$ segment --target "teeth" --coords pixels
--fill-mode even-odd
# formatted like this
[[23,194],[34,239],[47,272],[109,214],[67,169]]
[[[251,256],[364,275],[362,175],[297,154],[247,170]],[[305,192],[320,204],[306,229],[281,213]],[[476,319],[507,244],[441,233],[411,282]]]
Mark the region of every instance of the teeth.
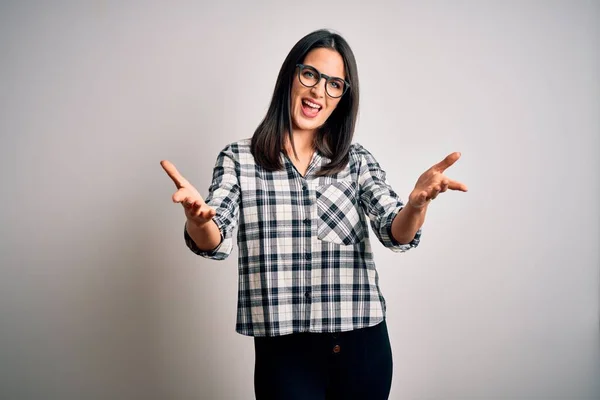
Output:
[[307,100],[303,100],[303,103],[312,108],[316,109],[320,109],[321,107],[318,105]]

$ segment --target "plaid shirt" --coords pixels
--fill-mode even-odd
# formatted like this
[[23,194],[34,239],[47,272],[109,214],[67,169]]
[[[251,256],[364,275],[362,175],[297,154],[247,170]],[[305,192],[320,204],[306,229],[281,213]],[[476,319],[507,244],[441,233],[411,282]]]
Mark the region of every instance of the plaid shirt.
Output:
[[315,172],[330,161],[316,150],[304,177],[300,174],[286,155],[281,155],[284,167],[281,171],[269,172],[257,165],[250,151],[250,139],[228,145],[218,156],[208,197],[204,200],[217,211],[214,220],[222,235],[221,244],[211,252],[201,251],[184,229],[185,243],[195,254],[217,260],[225,259],[233,249],[233,231],[237,227],[239,276],[236,332],[250,336],[275,336],[299,332],[333,332],[346,331],[375,325],[385,317],[386,303],[380,289],[369,238],[367,216],[375,234],[382,244],[394,251],[403,252],[419,244],[420,230],[410,244],[398,244],[391,235],[392,220],[404,204],[386,182],[385,173],[372,155],[359,144],[352,144],[347,167],[335,175],[316,177]]

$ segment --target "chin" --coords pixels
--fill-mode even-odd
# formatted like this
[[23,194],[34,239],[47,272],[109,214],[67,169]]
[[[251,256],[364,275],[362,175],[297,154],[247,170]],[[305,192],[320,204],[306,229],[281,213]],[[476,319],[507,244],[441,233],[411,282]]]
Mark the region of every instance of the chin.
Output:
[[292,121],[293,125],[293,129],[301,131],[315,131],[319,129],[326,122],[321,118],[310,120],[300,117],[295,117]]
[[294,129],[301,131],[315,131],[323,124],[318,124],[310,123],[312,124],[302,123],[298,123],[294,124]]

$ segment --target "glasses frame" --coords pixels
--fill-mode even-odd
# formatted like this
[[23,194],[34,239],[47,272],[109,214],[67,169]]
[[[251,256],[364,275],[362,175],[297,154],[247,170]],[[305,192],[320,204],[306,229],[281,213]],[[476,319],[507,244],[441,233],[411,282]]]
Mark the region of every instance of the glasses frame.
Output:
[[[303,86],[311,88],[317,86],[324,77],[326,81],[325,86],[325,90],[328,96],[332,98],[341,98],[347,91],[350,87],[350,83],[344,79],[337,77],[333,77],[323,74],[314,67],[309,65],[300,64],[296,64],[296,67],[298,67],[298,80]],[[303,83],[301,77],[301,73],[305,68],[309,68],[317,73],[318,78],[315,84],[311,86],[307,85]],[[340,80],[344,82],[344,90],[340,96],[333,96],[329,93],[328,88],[328,83],[333,80]]]

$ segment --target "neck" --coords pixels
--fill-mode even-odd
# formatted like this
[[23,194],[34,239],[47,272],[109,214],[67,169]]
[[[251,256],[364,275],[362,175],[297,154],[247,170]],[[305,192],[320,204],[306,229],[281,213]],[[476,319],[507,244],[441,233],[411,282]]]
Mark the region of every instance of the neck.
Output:
[[[296,151],[299,155],[303,153],[312,153],[315,147],[314,144],[314,140],[316,133],[315,131],[293,131],[293,140]],[[286,136],[285,147],[288,154],[293,154],[293,150],[290,142]]]

